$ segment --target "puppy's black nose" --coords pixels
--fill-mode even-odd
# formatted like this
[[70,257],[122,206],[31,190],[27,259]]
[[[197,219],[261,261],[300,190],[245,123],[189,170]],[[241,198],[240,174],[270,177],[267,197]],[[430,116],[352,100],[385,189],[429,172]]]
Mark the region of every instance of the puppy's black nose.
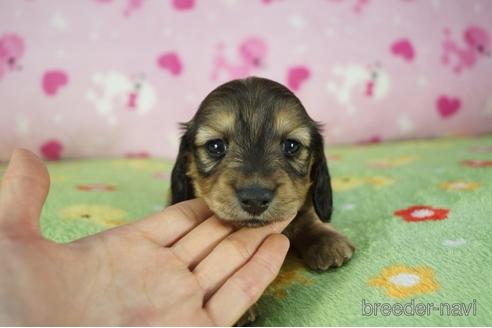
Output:
[[240,202],[243,209],[248,212],[254,215],[258,215],[265,211],[268,207],[274,195],[273,190],[265,188],[259,187],[248,187],[248,188],[237,189],[237,196]]

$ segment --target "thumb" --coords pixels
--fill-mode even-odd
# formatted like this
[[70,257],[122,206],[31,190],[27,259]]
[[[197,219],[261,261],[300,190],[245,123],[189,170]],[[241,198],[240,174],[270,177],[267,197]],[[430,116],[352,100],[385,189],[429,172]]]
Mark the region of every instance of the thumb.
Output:
[[45,165],[38,157],[28,150],[22,149],[16,149],[13,154],[8,167],[4,174],[0,187],[0,234],[7,234],[22,235],[31,234],[40,235],[39,220],[42,208],[49,190],[50,182],[49,175]]

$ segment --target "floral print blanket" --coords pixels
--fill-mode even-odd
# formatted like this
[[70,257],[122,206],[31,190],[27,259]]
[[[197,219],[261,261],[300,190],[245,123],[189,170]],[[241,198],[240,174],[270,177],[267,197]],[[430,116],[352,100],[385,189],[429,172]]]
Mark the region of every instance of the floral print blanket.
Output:
[[[255,324],[260,326],[393,325],[405,326],[410,325],[490,325],[492,321],[492,173],[492,135],[475,138],[424,140],[328,148],[327,155],[332,177],[335,208],[332,224],[352,239],[357,248],[354,258],[344,267],[322,273],[308,271],[293,253],[289,255],[278,278],[266,291],[259,303],[261,315]],[[143,217],[164,207],[173,161],[134,157],[116,159],[50,162],[48,166],[52,179],[52,187],[42,215],[42,228],[45,236],[58,242],[66,242]],[[0,164],[0,175],[6,167]]]

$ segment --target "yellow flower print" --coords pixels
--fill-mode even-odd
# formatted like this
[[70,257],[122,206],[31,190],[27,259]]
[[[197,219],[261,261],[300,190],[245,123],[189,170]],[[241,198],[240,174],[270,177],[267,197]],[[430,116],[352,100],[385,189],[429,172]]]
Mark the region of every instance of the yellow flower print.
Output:
[[144,171],[152,172],[162,170],[166,168],[166,164],[152,159],[140,158],[132,158],[130,159],[117,159],[112,161],[111,164],[114,168],[129,168]]
[[274,281],[268,288],[266,291],[266,294],[271,295],[279,299],[283,299],[287,298],[288,294],[288,288],[296,284],[300,284],[306,286],[311,285],[314,281],[306,276],[306,269],[301,261],[295,256],[289,255],[286,259],[279,274]]
[[376,187],[381,187],[390,185],[394,183],[395,181],[394,179],[390,177],[380,176],[375,176],[371,177],[368,177],[365,179],[367,183]]
[[400,141],[399,143],[399,147],[402,148],[406,147],[412,149],[436,149],[449,148],[452,144],[453,143],[448,141],[443,138],[441,138],[441,139],[428,141],[424,140],[412,141]]
[[435,273],[430,267],[424,266],[411,267],[403,265],[393,266],[384,268],[377,277],[369,279],[369,285],[376,287],[381,287],[385,289],[385,293],[389,296],[397,298],[404,298],[420,294],[434,292],[439,289],[439,285],[434,278]]
[[67,176],[62,174],[53,174],[51,175],[50,176],[50,181],[53,183],[61,183],[67,181],[70,177]]
[[403,155],[401,156],[393,157],[370,160],[368,163],[368,166],[376,168],[389,168],[402,166],[410,163],[418,159],[418,157],[417,156],[407,155]]
[[480,186],[480,184],[476,182],[456,181],[452,181],[448,182],[444,182],[439,185],[442,189],[444,189],[448,191],[467,191],[465,190],[472,191],[478,189]]
[[85,220],[89,220],[98,224],[109,227],[114,227],[128,222],[124,219],[127,215],[127,213],[120,209],[105,205],[83,204],[76,205],[65,208],[60,211],[60,216],[65,219],[71,220],[78,219]]
[[338,177],[332,178],[332,187],[334,191],[345,191],[353,189],[368,184],[373,186],[377,188],[392,185],[395,181],[395,179],[385,176],[380,176],[358,177],[353,177],[347,176],[345,177]]
[[340,177],[332,178],[331,182],[332,184],[332,188],[336,191],[343,191],[352,189],[357,187],[363,184],[365,180],[355,177],[351,177],[348,176],[344,177]]

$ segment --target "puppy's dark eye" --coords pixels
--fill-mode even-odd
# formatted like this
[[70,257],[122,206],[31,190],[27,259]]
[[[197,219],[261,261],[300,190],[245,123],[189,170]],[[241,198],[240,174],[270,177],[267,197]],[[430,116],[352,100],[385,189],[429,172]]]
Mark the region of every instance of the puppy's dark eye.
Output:
[[282,145],[282,150],[285,155],[289,157],[291,157],[297,154],[299,151],[301,147],[301,144],[297,141],[292,139],[288,139],[284,141]]
[[227,149],[227,145],[226,144],[223,140],[219,139],[215,139],[207,142],[205,145],[207,151],[212,157],[217,158],[222,157],[225,153]]

